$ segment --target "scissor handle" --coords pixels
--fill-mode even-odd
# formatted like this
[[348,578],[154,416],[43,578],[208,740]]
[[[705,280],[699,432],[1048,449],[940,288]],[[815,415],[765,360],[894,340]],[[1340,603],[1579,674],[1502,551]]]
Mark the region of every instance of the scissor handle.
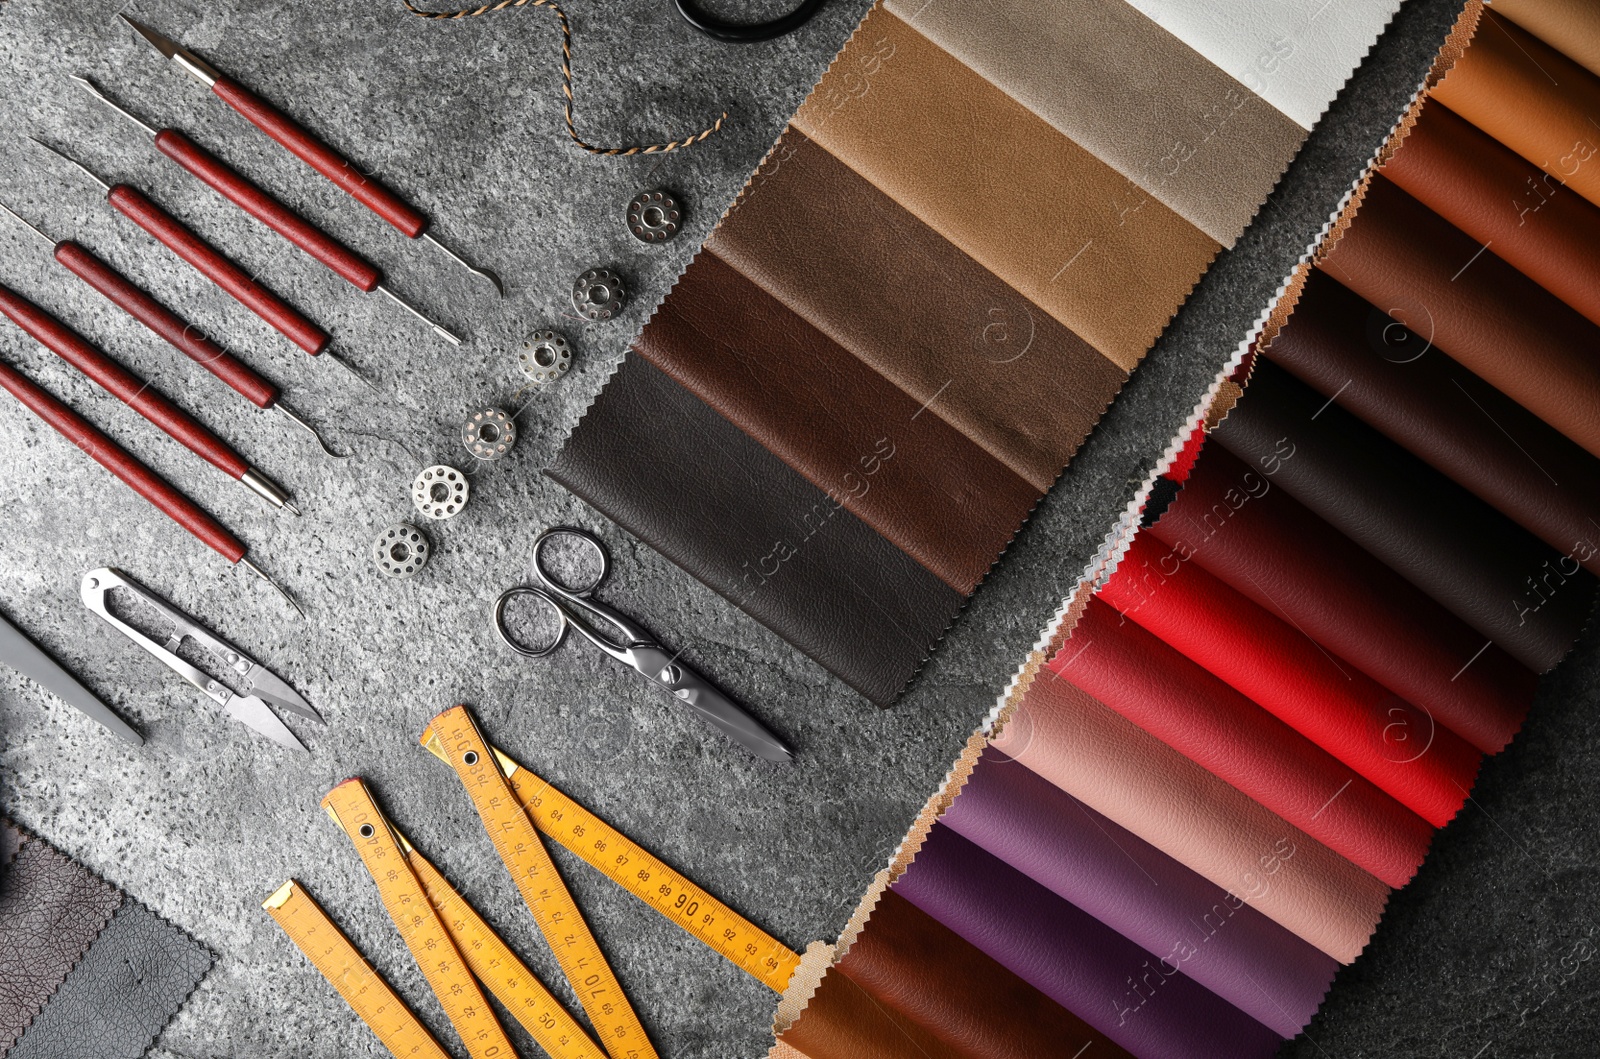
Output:
[[[518,586],[507,590],[498,597],[493,609],[493,623],[502,641],[513,650],[526,657],[541,658],[553,653],[563,642],[569,625],[567,617],[560,604],[541,588]],[[529,648],[513,637],[506,626],[504,616],[507,602],[520,595],[530,595],[540,600],[555,611],[559,623],[557,633],[549,645],[541,649]]]
[[[609,575],[611,564],[609,553],[600,540],[592,534],[582,529],[558,526],[546,530],[534,541],[533,554],[535,571],[541,583],[554,594],[586,599]],[[563,584],[555,579],[545,567],[542,557],[543,548],[552,539],[561,536],[574,537],[588,545],[600,559],[600,570],[593,580],[582,588],[576,588]]]

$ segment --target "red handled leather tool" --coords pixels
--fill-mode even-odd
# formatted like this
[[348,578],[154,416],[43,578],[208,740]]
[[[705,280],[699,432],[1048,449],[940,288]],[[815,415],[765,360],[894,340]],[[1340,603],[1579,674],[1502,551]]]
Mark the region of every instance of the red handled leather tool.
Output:
[[107,106],[152,136],[158,150],[214,190],[365,293],[379,291],[454,345],[461,345],[461,339],[419,311],[383,284],[380,270],[291,209],[266,190],[257,185],[179,131],[170,128],[156,130],[116,102],[85,77],[71,77]]
[[173,402],[37,305],[8,288],[0,284],[0,311],[35,339],[192,452],[241,483],[276,507],[300,515],[282,488],[253,467],[219,437]]
[[0,208],[52,246],[56,261],[157,335],[208,371],[257,407],[263,409],[276,408],[290,421],[310,432],[327,456],[338,459],[350,458],[333,451],[312,426],[282,403],[279,389],[241,362],[198,328],[188,323],[105,261],[73,240],[56,241],[1,202]]
[[7,364],[0,362],[0,384],[36,415],[157,508],[231,563],[243,565],[269,584],[300,614],[305,615],[296,601],[265,573],[247,559],[248,548],[210,515],[128,453],[106,435],[58,399]]
[[464,268],[487,279],[503,298],[504,285],[494,272],[474,266],[429,234],[427,218],[267,101],[229,79],[172,40],[124,15],[120,16],[164,56],[209,87],[226,104],[408,238],[422,238],[438,247]]

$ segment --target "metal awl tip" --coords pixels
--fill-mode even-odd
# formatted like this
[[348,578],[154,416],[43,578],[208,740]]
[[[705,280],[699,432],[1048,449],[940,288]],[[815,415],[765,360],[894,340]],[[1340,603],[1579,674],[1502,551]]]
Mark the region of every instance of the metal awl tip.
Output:
[[129,17],[124,13],[120,17],[163,55],[209,86],[213,85],[221,77],[217,71],[169,38]]
[[287,591],[263,571],[244,557],[240,557],[239,563],[249,569],[269,585],[303,618],[308,617],[300,605]]
[[349,363],[329,350],[325,350],[320,356],[326,356],[345,371],[375,393],[382,392],[367,377],[357,370]]
[[30,141],[72,165],[107,192],[111,191],[111,185],[81,163],[58,149],[36,138],[29,137]]
[[400,297],[386,286],[380,284],[376,289],[417,318],[428,325],[434,332],[453,344],[458,346],[462,344],[461,339],[428,317],[419,310]]
[[22,217],[4,203],[0,203],[0,209],[37,234],[42,239],[53,247],[56,241],[51,239],[48,235],[36,226]]
[[93,96],[147,133],[154,139],[158,134],[156,130],[113,100],[91,80],[77,75],[68,75],[70,79],[80,84]]
[[290,409],[280,401],[275,404],[276,408],[290,420],[310,433],[327,456],[334,459],[343,460],[351,458],[352,453],[341,454],[332,449],[314,426]]
[[423,232],[422,238],[440,249],[460,265],[469,271],[483,277],[493,285],[499,297],[503,299],[505,295],[504,285],[497,273],[488,269],[475,266],[435,238],[430,232]]

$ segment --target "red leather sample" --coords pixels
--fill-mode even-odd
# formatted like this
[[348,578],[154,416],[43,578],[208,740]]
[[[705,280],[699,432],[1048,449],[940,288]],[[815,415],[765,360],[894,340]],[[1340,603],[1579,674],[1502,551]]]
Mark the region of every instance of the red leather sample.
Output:
[[1492,245],[1494,253],[1595,323],[1600,323],[1600,253],[1600,209],[1440,103],[1434,98],[1423,104],[1418,120],[1380,172],[1458,229],[1484,245]]
[[1600,328],[1380,174],[1374,177],[1354,222],[1327,252],[1321,265],[1355,293],[1402,322],[1594,455],[1600,456],[1600,356]]
[[1097,597],[1297,731],[1435,827],[1444,826],[1460,809],[1476,777],[1482,754],[1458,735],[1329,652],[1323,646],[1191,562],[1160,567],[1169,550],[1160,542],[1141,533]]
[[1286,327],[1262,350],[1265,356],[1382,433],[1595,574],[1600,572],[1600,462],[1553,428],[1457,363],[1392,321],[1325,273],[1312,273]]
[[1259,362],[1244,395],[1212,436],[1236,455],[1274,471],[1274,482],[1533,670],[1545,672],[1565,656],[1587,620],[1594,598],[1595,578],[1569,556],[1563,556],[1270,362]]
[[1534,693],[1536,676],[1439,604],[1303,506],[1275,484],[1272,475],[1245,465],[1218,444],[1207,444],[1181,491],[1160,520],[1146,531],[1172,550],[1155,564],[1162,573],[1191,560],[1308,636],[1487,753],[1501,750],[1520,727]]
[[705,251],[691,265],[634,345],[641,354],[959,592],[971,593],[1040,497],[1035,489],[981,448],[794,313],[716,255]]
[[1425,821],[1349,767],[1134,622],[1125,621],[1113,607],[1097,597],[1091,600],[1066,644],[1049,663],[1050,669],[1341,855],[1397,889],[1409,881],[1424,858],[1433,832]]

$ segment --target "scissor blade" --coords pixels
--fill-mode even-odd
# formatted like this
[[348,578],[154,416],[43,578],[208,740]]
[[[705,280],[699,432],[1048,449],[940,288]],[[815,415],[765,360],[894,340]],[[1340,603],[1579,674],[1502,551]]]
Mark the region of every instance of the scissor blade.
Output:
[[249,688],[259,698],[318,723],[325,723],[319,713],[295,690],[260,663],[255,663],[246,674]]
[[631,649],[635,667],[643,676],[668,690],[675,698],[694,709],[704,720],[762,759],[781,763],[793,762],[793,753],[786,744],[746,711],[693,669],[655,646],[637,645]]
[[260,698],[252,696],[233,696],[224,706],[224,711],[230,716],[244,723],[259,733],[287,748],[308,753],[307,749]]
[[142,746],[143,738],[92,693],[85,688],[68,672],[6,620],[0,616],[0,661],[40,684],[46,690],[104,726],[124,741]]

